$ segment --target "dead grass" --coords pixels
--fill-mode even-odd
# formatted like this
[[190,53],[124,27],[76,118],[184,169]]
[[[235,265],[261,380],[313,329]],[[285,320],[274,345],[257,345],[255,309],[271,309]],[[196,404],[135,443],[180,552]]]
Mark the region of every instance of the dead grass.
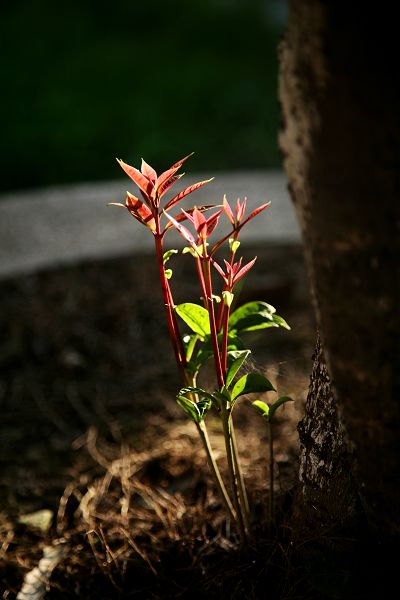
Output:
[[[266,522],[268,490],[267,433],[263,422],[246,399],[236,412],[237,437],[252,508],[253,538],[249,549],[241,551],[233,524],[228,521],[214,487],[196,431],[172,399],[176,386],[166,333],[158,318],[159,298],[153,294],[152,261],[146,257],[71,268],[2,284],[3,321],[0,360],[0,397],[3,419],[0,494],[3,510],[0,516],[0,597],[13,600],[21,587],[25,575],[38,564],[45,547],[62,543],[67,550],[50,577],[46,599],[83,598],[91,600],[114,598],[263,598],[267,585],[273,598],[295,598],[297,591],[287,558],[289,539],[287,527],[297,466],[297,425],[307,390],[313,339],[309,307],[305,308],[304,280],[299,251],[285,248],[258,254],[260,263],[267,265],[272,256],[284,275],[280,286],[257,290],[258,297],[279,305],[281,296],[287,301],[281,312],[293,326],[293,332],[278,334],[252,340],[257,365],[281,390],[297,399],[281,410],[275,445],[278,522],[276,532],[269,531]],[[50,530],[43,532],[18,523],[18,515],[46,507],[56,514]],[[210,415],[207,422],[217,459],[225,473],[223,442],[218,421]],[[140,357],[140,365],[132,369],[132,357]],[[154,359],[154,347],[163,359]]]

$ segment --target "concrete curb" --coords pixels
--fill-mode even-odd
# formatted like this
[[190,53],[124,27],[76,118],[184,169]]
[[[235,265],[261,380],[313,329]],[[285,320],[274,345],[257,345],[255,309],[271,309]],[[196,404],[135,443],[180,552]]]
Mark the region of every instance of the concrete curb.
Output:
[[[0,196],[0,278],[32,272],[40,269],[87,260],[127,255],[137,252],[151,252],[153,244],[149,231],[135,222],[125,210],[106,206],[109,201],[123,202],[127,188],[134,192],[135,185],[127,178],[120,181],[87,183],[69,186],[61,186],[4,195]],[[267,200],[273,201],[270,208],[243,230],[242,241],[273,243],[300,243],[300,234],[293,208],[287,191],[286,180],[282,172],[276,171],[217,172],[215,180],[188,197],[186,206],[221,203],[224,192],[233,203],[237,197],[248,196],[248,212]],[[176,186],[177,190],[197,181],[208,178],[210,174],[199,173],[184,177]],[[182,238],[172,231],[167,243],[169,247],[182,246]]]

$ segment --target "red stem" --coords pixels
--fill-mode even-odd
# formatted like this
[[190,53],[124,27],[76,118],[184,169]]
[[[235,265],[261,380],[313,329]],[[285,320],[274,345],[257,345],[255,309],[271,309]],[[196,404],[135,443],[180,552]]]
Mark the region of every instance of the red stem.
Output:
[[161,287],[166,313],[168,328],[178,368],[182,372],[186,364],[186,359],[183,348],[182,342],[173,308],[173,303],[172,296],[168,281],[165,275],[164,263],[163,259],[162,236],[159,231],[159,220],[157,217],[156,222],[157,230],[155,236],[155,244],[157,261],[159,272]]
[[219,387],[222,388],[225,382],[225,379],[223,374],[218,342],[218,333],[216,327],[214,306],[214,302],[212,296],[212,286],[210,264],[210,258],[207,256],[202,259],[203,271],[207,302],[207,308],[209,315],[211,337],[214,354],[214,359],[218,383]]
[[[222,301],[221,304],[219,308],[217,320],[217,331],[219,332],[221,329],[223,321],[225,305]],[[231,248],[230,253],[229,262],[231,266],[233,265],[235,253],[234,253]],[[234,231],[230,233],[233,233],[234,240],[237,240],[238,234],[239,233],[234,230]],[[227,291],[228,291],[232,292],[233,290],[228,288]],[[226,239],[225,237],[224,240]]]
[[228,325],[230,310],[230,306],[225,306],[225,309],[223,313],[223,325],[222,348],[222,365],[224,380],[226,380],[227,364],[227,357],[228,335]]
[[199,256],[196,256],[196,264],[200,283],[203,296],[203,300],[205,308],[208,309],[207,293],[202,266],[201,260]]

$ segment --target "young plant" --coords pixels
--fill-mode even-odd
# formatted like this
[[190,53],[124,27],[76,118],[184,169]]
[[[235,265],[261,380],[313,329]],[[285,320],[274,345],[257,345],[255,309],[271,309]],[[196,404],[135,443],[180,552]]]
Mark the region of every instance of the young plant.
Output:
[[257,411],[265,420],[268,428],[269,448],[269,485],[270,489],[269,504],[269,521],[271,527],[274,520],[274,455],[273,432],[274,415],[277,409],[283,404],[289,401],[293,401],[293,399],[287,396],[282,396],[271,405],[270,405],[260,400],[253,401],[253,406]]
[[[233,423],[233,410],[239,398],[245,394],[275,391],[272,385],[261,373],[250,373],[237,377],[251,351],[243,345],[242,335],[248,332],[275,327],[290,329],[284,319],[276,314],[275,308],[264,302],[249,302],[232,311],[238,284],[253,266],[256,258],[243,265],[243,257],[235,258],[240,246],[239,236],[242,229],[256,216],[268,207],[269,203],[262,204],[245,218],[246,200],[236,202],[234,212],[225,196],[221,206],[209,205],[182,211],[173,217],[170,212],[182,199],[210,181],[206,180],[188,187],[174,196],[161,207],[161,200],[181,176],[176,173],[189,156],[176,163],[160,176],[143,159],[140,171],[119,160],[120,165],[140,189],[143,201],[128,192],[125,204],[111,203],[127,208],[132,216],[152,232],[155,242],[155,250],[170,337],[183,386],[177,395],[177,402],[193,421],[201,438],[214,479],[230,518],[236,522],[243,543],[247,542],[250,527],[249,508],[243,475],[238,454]],[[182,252],[192,255],[200,286],[202,304],[187,302],[175,306],[170,283],[172,270],[165,267],[171,256],[178,253],[174,248],[164,252],[163,244],[166,234],[173,226],[189,245]],[[228,493],[215,460],[206,429],[205,418],[211,409],[215,410],[221,421],[224,437],[231,491]],[[202,367],[211,359],[214,365],[216,385],[211,392],[196,384]],[[228,217],[232,229],[215,242],[211,243],[211,237],[215,232],[222,216]],[[225,249],[227,254],[222,267],[216,258],[216,252]],[[219,286],[215,291],[212,270],[221,277]],[[189,333],[181,334],[178,316],[189,329]],[[185,221],[193,227],[193,233],[184,225]],[[209,217],[206,213],[211,209],[215,209]]]

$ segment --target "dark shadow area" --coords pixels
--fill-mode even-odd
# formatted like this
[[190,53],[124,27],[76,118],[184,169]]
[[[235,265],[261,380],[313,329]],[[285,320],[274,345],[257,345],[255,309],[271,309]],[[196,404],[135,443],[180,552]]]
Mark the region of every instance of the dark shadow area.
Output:
[[[52,579],[50,598],[105,598],[104,593],[140,598],[185,596],[206,567],[209,594],[226,586],[231,598],[245,589],[234,579],[228,577],[244,559],[248,576],[260,568],[252,555],[237,554],[206,467],[203,453],[191,427],[173,398],[180,385],[168,339],[153,256],[143,255],[61,268],[1,282],[0,356],[2,424],[0,438],[1,476],[0,482],[2,558],[1,577],[12,595],[20,588],[24,574],[39,561],[44,545],[58,539],[68,540],[68,557]],[[276,458],[280,474],[279,506],[285,504],[295,479],[297,444],[296,424],[301,412],[307,387],[313,343],[313,324],[300,247],[280,246],[248,247],[248,257],[258,254],[258,271],[263,277],[248,277],[244,300],[259,299],[275,304],[293,327],[292,332],[270,330],[262,335],[252,334],[253,361],[259,369],[296,397],[296,407],[284,413],[277,433]],[[281,558],[273,558],[278,550],[266,531],[261,535],[266,508],[266,429],[250,404],[238,412],[239,447],[243,457],[262,545],[266,544],[272,560],[269,575],[282,568]],[[198,299],[199,293],[191,274],[191,256],[174,265],[177,302]],[[47,508],[53,512],[50,528],[44,533],[18,523],[20,515]],[[117,525],[127,486],[129,480],[129,519],[124,525]],[[104,570],[103,549],[108,546],[122,556]],[[91,530],[104,531],[106,547],[92,538]],[[220,432],[210,416],[211,433],[218,448]],[[138,553],[128,544],[127,534],[139,545]],[[171,585],[167,596],[161,591],[170,575]],[[148,497],[160,507],[150,512]],[[218,584],[221,567],[227,571]]]
[[0,105],[3,116],[0,189],[4,190],[80,181],[111,179],[119,175],[115,162],[115,156],[136,164],[142,155],[156,167],[168,162],[171,156],[182,156],[190,150],[197,151],[197,169],[237,169],[278,166],[277,45],[286,19],[286,2],[193,0],[189,2],[152,0],[144,3],[120,0],[112,4],[77,0],[55,4],[49,0],[1,2],[0,21],[2,90]]

